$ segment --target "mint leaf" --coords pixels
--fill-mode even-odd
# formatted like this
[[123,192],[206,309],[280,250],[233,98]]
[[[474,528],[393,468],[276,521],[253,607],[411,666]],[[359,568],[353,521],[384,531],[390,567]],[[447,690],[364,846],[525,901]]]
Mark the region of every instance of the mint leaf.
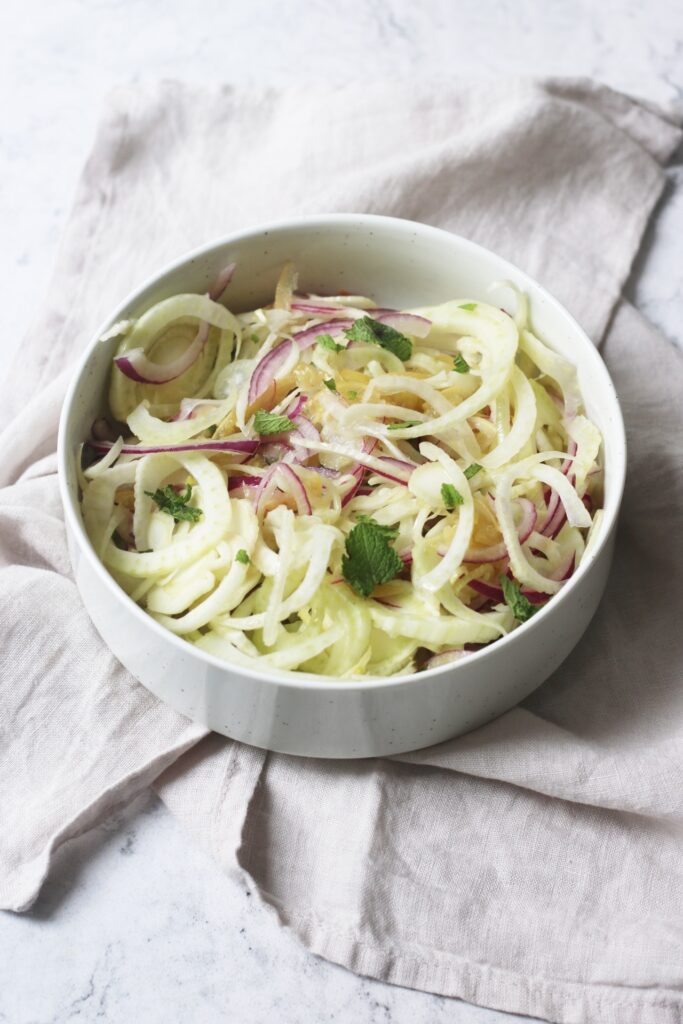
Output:
[[447,509],[452,510],[456,507],[463,504],[464,499],[460,493],[452,484],[444,483],[441,487],[441,494],[444,504]]
[[391,430],[405,429],[417,425],[423,421],[416,420],[407,420],[405,421],[400,421],[388,424],[388,429]]
[[469,365],[462,355],[459,352],[454,359],[454,367],[455,371],[461,374],[468,373],[471,369]]
[[533,616],[540,609],[530,603],[528,599],[523,595],[519,586],[507,576],[501,575],[500,582],[505,600],[512,611],[514,616],[518,621],[523,623]]
[[263,436],[272,435],[290,431],[296,427],[293,421],[287,416],[275,414],[262,410],[256,412],[254,419],[254,427],[257,433]]
[[391,352],[404,362],[411,358],[412,352],[412,342],[404,335],[390,326],[375,320],[367,315],[356,320],[350,329],[344,329],[344,334],[352,341],[356,341],[377,344]]
[[168,485],[162,489],[158,489],[154,492],[148,491],[143,492],[148,496],[159,506],[160,510],[170,515],[177,521],[184,521],[197,522],[203,514],[202,510],[188,504],[192,494],[192,486],[188,484],[184,493],[179,493],[172,485]]
[[328,333],[321,333],[317,338],[317,343],[327,350],[334,352],[339,352],[346,347],[335,342],[332,336]]
[[323,380],[323,383],[330,391],[335,392],[337,391],[336,381],[333,378]]
[[246,565],[250,564],[250,559],[248,554],[245,549],[241,549],[236,552],[235,559],[239,562]]
[[348,583],[361,597],[368,597],[375,586],[388,582],[399,574],[404,568],[403,562],[389,542],[397,537],[398,530],[378,523],[371,518],[362,515],[346,539],[344,555],[342,561],[342,573]]
[[377,523],[372,517],[361,513],[357,518],[357,524],[368,524],[378,531],[389,540],[395,539],[398,535],[398,528]]
[[472,311],[476,309],[478,303],[472,302],[469,303],[461,304],[460,308],[468,311]]
[[483,467],[479,464],[475,463],[471,463],[464,471],[464,475],[468,480],[472,479],[475,475],[481,471]]

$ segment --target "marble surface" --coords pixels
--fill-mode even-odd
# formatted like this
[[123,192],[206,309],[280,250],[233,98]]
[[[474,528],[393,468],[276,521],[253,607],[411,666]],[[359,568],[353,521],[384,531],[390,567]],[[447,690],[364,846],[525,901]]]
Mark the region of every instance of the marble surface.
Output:
[[[587,0],[423,0],[418,4],[404,0],[280,0],[182,2],[178,0],[4,0],[0,8],[0,221],[4,243],[0,248],[3,325],[0,354],[19,344],[44,293],[77,177],[92,140],[102,97],[118,81],[151,77],[182,77],[193,81],[254,80],[271,82],[337,80],[359,75],[456,74],[476,77],[504,73],[590,75],[651,100],[683,103],[683,6],[676,0],[603,0],[599,5]],[[36,909],[24,916],[0,915],[0,1023],[59,1024],[72,1021],[155,1022],[318,1024],[329,1021],[358,1024],[511,1024],[519,1018],[365,980],[308,954],[243,887],[226,877],[188,838],[156,799],[148,795],[63,851]],[[669,187],[629,283],[629,296],[673,341],[683,345],[681,238],[683,234],[683,154],[669,170]]]

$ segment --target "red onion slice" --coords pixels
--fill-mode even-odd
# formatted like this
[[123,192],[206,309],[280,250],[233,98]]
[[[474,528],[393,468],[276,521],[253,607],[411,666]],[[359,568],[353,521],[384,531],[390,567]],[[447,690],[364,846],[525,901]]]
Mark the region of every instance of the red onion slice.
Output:
[[[493,601],[503,604],[505,600],[502,588],[496,585],[490,584],[480,580],[471,580],[468,584],[472,589]],[[551,595],[529,589],[522,586],[521,593],[533,604],[543,604],[547,602]]]
[[292,334],[293,339],[300,349],[304,350],[313,345],[320,334],[329,334],[334,337],[352,326],[354,321],[350,319],[338,319],[319,324],[294,333]]
[[530,499],[526,498],[517,498],[517,504],[522,507],[522,517],[518,526],[518,537],[520,544],[525,543],[533,532],[536,526],[538,514],[536,507]]
[[232,491],[245,486],[259,486],[261,482],[262,478],[257,476],[247,475],[237,475],[235,476],[231,476],[228,481],[228,490]]
[[[156,445],[150,446],[123,444],[120,455],[141,455],[195,451],[230,452],[248,457],[254,454],[260,445],[259,441],[245,440],[214,440],[208,439],[204,441],[172,445]],[[88,445],[97,451],[105,453],[112,447],[112,443],[92,440],[88,440]]]
[[287,417],[292,421],[294,429],[285,433],[271,435],[268,444],[261,449],[264,457],[270,461],[280,460],[288,456],[288,461],[303,462],[316,454],[296,441],[304,439],[320,443],[320,434],[316,427],[307,417],[299,416],[293,419],[292,414],[288,412]]
[[265,392],[268,387],[274,382],[278,371],[285,364],[291,353],[293,342],[287,339],[281,342],[261,359],[254,369],[251,376],[248,397],[248,404],[250,405]]
[[504,597],[502,588],[484,581],[476,579],[469,580],[468,586],[476,592],[486,597],[491,600],[495,601],[504,602]]
[[[545,519],[539,530],[541,534],[552,539],[558,534],[566,519],[566,514],[560,500],[559,494],[553,490],[550,495]],[[577,451],[577,444],[572,439],[568,446],[568,456],[561,465],[560,472],[564,475],[568,475]],[[569,477],[572,484],[574,478]]]
[[[361,463],[355,463],[348,471],[352,479],[352,482],[349,489],[343,497],[341,503],[343,507],[351,501],[356,495],[361,488],[366,471],[366,467]],[[365,454],[370,454],[376,445],[376,439],[372,445],[367,439],[362,443],[362,449]]]
[[365,471],[365,467],[359,465],[357,469],[353,471],[352,475],[353,481],[350,488],[343,497],[341,503],[342,507],[345,507],[357,494],[361,487]]
[[380,456],[379,459],[383,464],[383,468],[374,467],[367,467],[370,474],[376,474],[392,481],[403,485],[407,484],[414,469],[418,467],[413,463],[386,456]]
[[[367,468],[361,463],[357,462],[347,471],[353,478],[353,482],[347,492],[342,499],[342,507],[349,503],[356,495],[361,488],[364,476]],[[361,446],[363,454],[371,454],[378,442],[376,438],[365,438]]]
[[[554,540],[561,530],[567,520],[567,515],[564,506],[561,504],[558,496],[557,503],[552,519],[547,519],[543,527],[540,532],[545,536]],[[575,476],[569,476],[569,482],[573,485],[575,481]]]
[[541,534],[551,539],[555,539],[566,522],[566,511],[562,505],[559,503],[552,518],[546,522],[541,530]]
[[209,289],[208,293],[211,300],[216,301],[220,299],[230,283],[233,277],[237,264],[233,261],[222,269]]
[[297,416],[293,421],[295,425],[296,429],[287,435],[288,443],[292,445],[294,461],[299,462],[304,462],[315,455],[311,450],[301,445],[297,445],[297,440],[302,439],[316,442],[320,442],[320,433],[313,423],[306,416]]
[[283,449],[281,460],[290,463],[303,463],[315,456],[315,452],[298,442],[304,439],[319,441],[320,435],[314,425],[304,417],[299,417],[294,421],[296,429],[286,434],[274,436],[274,440],[279,440]]
[[404,334],[423,339],[429,332],[432,325],[430,320],[421,316],[404,312],[368,310],[367,315],[380,322]]
[[343,474],[338,470],[334,470],[326,467],[318,466],[307,466],[307,470],[314,472],[325,477],[335,479],[341,477]]
[[292,302],[291,309],[294,311],[307,313],[311,315],[330,316],[347,316],[347,307],[314,303],[306,301]]
[[292,419],[298,416],[308,400],[306,395],[300,394],[297,397],[290,408],[286,411],[285,415]]
[[145,384],[162,384],[167,383],[179,377],[187,371],[200,356],[209,335],[210,326],[207,321],[202,321],[194,338],[183,354],[169,364],[159,364],[150,359],[142,348],[132,349],[114,358],[114,362],[120,371],[131,380]]
[[279,489],[289,493],[294,499],[299,514],[311,514],[312,509],[305,486],[296,472],[288,464],[280,463],[271,467],[261,479],[256,496],[256,508],[257,514],[261,513],[266,503],[275,491]]
[[280,464],[277,468],[277,475],[281,478],[285,478],[287,491],[293,496],[297,505],[297,510],[299,514],[312,514],[312,509],[306,488],[301,479],[294,469],[289,464]]
[[275,472],[278,466],[271,466],[262,477],[255,493],[255,509],[257,514],[261,514],[264,505],[276,488]]
[[[292,419],[296,427],[295,431],[288,435],[290,439],[294,439],[298,436],[316,442],[320,442],[321,438],[317,428],[310,419],[302,415],[299,415]],[[308,454],[316,454],[309,451]]]
[[562,564],[551,574],[550,578],[557,581],[564,581],[570,578],[574,574],[576,563],[576,559],[575,552],[571,552],[565,563]]

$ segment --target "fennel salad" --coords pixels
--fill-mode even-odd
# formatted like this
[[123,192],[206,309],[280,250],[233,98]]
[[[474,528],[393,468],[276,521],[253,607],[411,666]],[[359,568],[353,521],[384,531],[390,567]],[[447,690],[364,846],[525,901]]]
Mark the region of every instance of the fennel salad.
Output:
[[116,339],[106,415],[96,421],[77,458],[83,522],[95,551],[124,592],[175,635],[228,663],[342,678],[406,674],[463,658],[528,621],[571,578],[600,526],[602,489],[601,434],[583,410],[574,366],[533,333],[525,295],[506,283],[515,295],[515,312],[467,297],[409,311],[386,308],[361,295],[322,296],[299,292],[293,265],[282,269],[272,304],[236,315],[228,307],[233,264],[225,269],[207,294],[176,294],[108,330],[102,340]]

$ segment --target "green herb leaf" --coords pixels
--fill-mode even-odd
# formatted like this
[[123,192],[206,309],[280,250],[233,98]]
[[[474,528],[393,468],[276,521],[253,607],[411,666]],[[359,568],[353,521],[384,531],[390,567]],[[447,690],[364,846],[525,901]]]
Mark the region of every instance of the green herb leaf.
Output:
[[356,400],[358,396],[358,392],[355,390],[351,390],[347,392],[348,398],[352,400]]
[[172,485],[168,485],[162,489],[158,489],[154,492],[145,491],[146,495],[153,499],[162,511],[170,515],[177,521],[184,521],[197,522],[203,513],[201,509],[189,505],[192,493],[192,487],[188,484],[183,494],[179,493]]
[[241,549],[236,552],[235,558],[237,561],[245,565],[250,564],[250,558],[248,554],[245,549]]
[[411,358],[412,352],[412,342],[404,335],[390,326],[375,320],[367,315],[356,320],[351,328],[344,330],[344,334],[351,340],[379,345],[395,355],[404,362]]
[[441,487],[441,494],[444,504],[447,509],[452,510],[456,507],[463,504],[464,499],[460,493],[452,484],[444,483]]
[[260,344],[260,340],[259,336],[256,332],[252,332],[250,335],[250,339],[253,343],[258,344]]
[[399,528],[377,523],[372,517],[364,514],[361,514],[357,516],[356,524],[368,524],[378,531],[389,540],[395,539],[398,536]]
[[346,347],[334,341],[333,337],[328,333],[323,333],[317,336],[317,343],[327,350],[334,352],[339,352]]
[[476,309],[478,303],[472,302],[461,304],[460,308],[468,311],[472,311]]
[[468,480],[472,479],[475,475],[481,471],[483,467],[479,464],[475,463],[471,463],[464,471],[464,475]]
[[333,378],[323,380],[323,383],[330,391],[335,392],[337,391],[336,381]]
[[217,424],[213,424],[208,427],[206,431],[209,435],[211,438],[215,433],[217,428]]
[[368,597],[375,586],[388,582],[397,576],[404,568],[403,562],[390,542],[396,538],[398,530],[378,523],[370,517],[362,516],[346,538],[345,551],[342,562],[342,572],[345,579],[360,596]]
[[262,410],[256,412],[254,419],[254,427],[257,433],[263,436],[272,435],[290,431],[296,427],[293,421],[287,416],[275,414]]
[[458,353],[454,360],[454,368],[457,373],[464,374],[470,372],[471,367],[470,366],[462,355],[463,354]]
[[405,429],[417,425],[423,421],[417,420],[408,420],[404,421],[399,421],[394,423],[388,424],[388,429],[391,430]]
[[505,600],[512,611],[515,618],[521,622],[525,622],[535,614],[539,609],[537,606],[532,605],[528,599],[523,595],[519,586],[507,576],[503,575],[499,578]]

